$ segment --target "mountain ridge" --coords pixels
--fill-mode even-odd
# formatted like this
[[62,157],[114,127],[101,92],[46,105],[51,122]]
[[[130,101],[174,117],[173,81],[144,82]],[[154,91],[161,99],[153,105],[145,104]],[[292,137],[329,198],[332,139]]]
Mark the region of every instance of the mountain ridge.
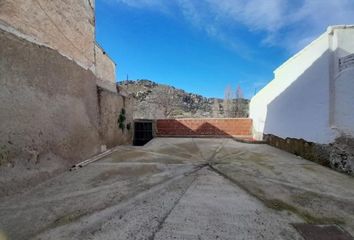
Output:
[[248,111],[249,99],[231,99],[227,101],[220,98],[211,98],[205,97],[199,94],[191,93],[166,84],[160,84],[148,79],[140,79],[136,80],[126,80],[117,83],[119,89],[121,89],[132,95],[134,99],[134,119],[149,119],[172,118],[212,118],[248,117]]

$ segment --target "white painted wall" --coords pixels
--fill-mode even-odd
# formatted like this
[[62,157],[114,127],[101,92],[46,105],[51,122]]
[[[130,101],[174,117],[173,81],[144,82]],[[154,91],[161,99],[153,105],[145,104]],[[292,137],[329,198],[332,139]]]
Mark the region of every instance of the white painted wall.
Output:
[[[354,132],[353,126],[354,120],[354,103],[353,94],[349,94],[350,90],[354,91],[353,84],[352,69],[342,73],[335,79],[336,63],[338,66],[338,56],[345,56],[349,54],[348,52],[354,53],[353,41],[354,37],[353,32],[353,28],[345,28],[341,26],[327,29],[329,30],[274,71],[275,78],[255,96],[251,99],[250,108],[250,116],[253,120],[254,124],[254,137],[258,139],[262,138],[263,134],[272,134],[284,138],[290,137],[320,143],[331,143],[339,134],[339,129],[346,132]],[[338,96],[336,88],[342,93]],[[345,113],[352,112],[343,116],[343,113]],[[340,79],[342,81],[334,81]]]
[[[343,29],[342,28],[334,30],[333,39],[335,39],[334,52],[334,85],[335,89],[334,104],[333,128],[337,130],[340,134],[345,135],[349,135],[354,137],[354,27]],[[340,69],[339,61],[341,58],[343,62]]]

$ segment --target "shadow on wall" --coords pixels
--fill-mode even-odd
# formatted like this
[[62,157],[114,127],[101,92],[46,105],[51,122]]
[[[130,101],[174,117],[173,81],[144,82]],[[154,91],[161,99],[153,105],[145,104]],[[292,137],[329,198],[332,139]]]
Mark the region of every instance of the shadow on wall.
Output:
[[[348,159],[338,161],[336,156],[337,152],[336,147],[331,144],[337,141],[338,134],[331,127],[331,116],[333,109],[331,95],[334,97],[335,82],[331,85],[330,80],[330,76],[328,67],[333,56],[331,51],[327,50],[304,72],[289,86],[279,95],[267,105],[267,114],[265,119],[264,132],[264,140],[271,145],[313,161],[333,168],[342,172],[351,172],[353,167],[349,167]],[[340,153],[339,155],[344,155],[348,153]]]
[[[330,85],[328,75],[328,68],[331,55],[330,51],[326,51],[304,72],[289,86],[271,102],[267,106],[267,114],[265,119],[264,134],[272,134],[281,137],[303,138],[314,142],[323,143],[332,135],[329,126],[329,105],[330,101],[329,97]],[[327,73],[323,74],[325,70]]]
[[156,126],[157,132],[157,136],[175,136],[184,137],[188,136],[195,137],[233,137],[238,136],[240,137],[251,138],[252,119],[230,119],[226,120],[218,119],[202,120],[204,119],[182,120],[167,119],[165,120],[157,120]]
[[209,123],[204,123],[194,130],[192,128],[188,127],[180,122],[176,120],[169,120],[170,124],[168,127],[164,127],[162,128],[158,121],[157,126],[157,136],[161,137],[162,136],[181,136],[179,137],[188,136],[203,136],[222,137],[233,137],[230,135],[218,128]]
[[[123,104],[122,97],[108,91],[101,91],[98,95],[95,75],[52,49],[29,42],[5,31],[0,30],[0,123],[0,196],[12,194],[37,184],[63,171],[73,165],[102,151],[101,145],[113,146],[120,143],[131,143],[131,137],[123,134],[118,127],[117,120]],[[127,120],[132,121],[132,113]]]

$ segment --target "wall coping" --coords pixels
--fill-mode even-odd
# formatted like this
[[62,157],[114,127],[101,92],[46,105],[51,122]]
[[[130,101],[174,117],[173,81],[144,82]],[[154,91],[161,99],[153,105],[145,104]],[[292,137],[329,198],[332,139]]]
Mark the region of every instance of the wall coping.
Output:
[[326,32],[322,33],[320,36],[315,39],[302,49],[299,51],[294,55],[287,60],[277,68],[275,69],[274,74],[291,63],[294,59],[298,58],[302,53],[306,51],[314,45],[323,38],[332,34],[335,30],[340,29],[354,28],[354,25],[331,25],[333,26],[328,26]]
[[103,54],[107,56],[113,64],[117,67],[117,64],[113,59],[101,45],[96,41],[95,42],[95,46],[96,46],[101,50]]
[[168,118],[164,119],[156,119],[156,121],[161,120],[253,120],[250,118]]

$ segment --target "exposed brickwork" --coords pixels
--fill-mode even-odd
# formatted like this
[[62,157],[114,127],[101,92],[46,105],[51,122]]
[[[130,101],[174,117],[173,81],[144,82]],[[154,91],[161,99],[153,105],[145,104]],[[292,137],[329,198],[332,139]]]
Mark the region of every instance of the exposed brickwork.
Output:
[[157,136],[244,136],[248,136],[252,135],[252,119],[242,118],[237,119],[165,119],[157,120],[156,125],[156,132]]

